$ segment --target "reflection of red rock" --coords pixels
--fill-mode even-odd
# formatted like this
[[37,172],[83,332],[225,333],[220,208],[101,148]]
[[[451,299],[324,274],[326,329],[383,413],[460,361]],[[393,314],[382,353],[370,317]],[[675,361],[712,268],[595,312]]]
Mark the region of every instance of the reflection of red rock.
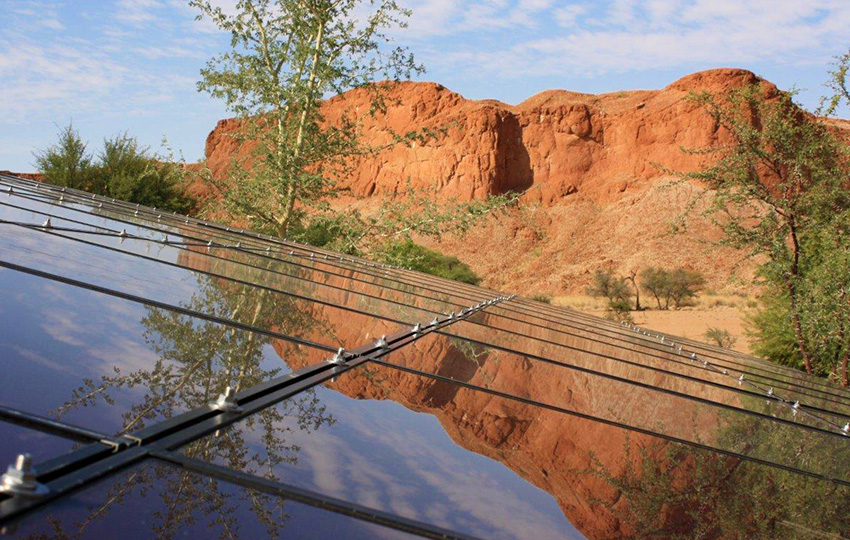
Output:
[[[364,120],[364,143],[375,146],[389,142],[392,134],[431,128],[447,128],[444,136],[409,148],[399,145],[359,161],[348,176],[340,179],[340,187],[349,188],[355,197],[334,202],[339,205],[355,205],[369,212],[380,205],[380,195],[392,196],[405,188],[408,179],[415,188],[437,190],[439,197],[466,200],[511,190],[530,189],[524,199],[543,204],[538,211],[501,217],[462,240],[443,238],[439,243],[440,250],[459,257],[485,278],[485,285],[504,290],[582,291],[596,268],[609,265],[623,272],[651,265],[684,266],[706,273],[710,286],[723,287],[740,257],[730,250],[707,256],[697,237],[712,239],[708,224],[696,219],[688,236],[669,239],[669,223],[695,194],[693,187],[681,186],[663,190],[659,186],[667,183],[663,169],[694,170],[707,158],[685,154],[681,147],[704,148],[723,139],[712,118],[687,98],[691,91],[707,90],[718,95],[738,86],[761,81],[749,71],[721,69],[691,74],[660,90],[593,95],[557,90],[540,93],[515,106],[492,100],[473,101],[434,83],[402,83],[392,88],[387,115]],[[221,120],[206,142],[207,163],[215,174],[224,175],[238,146],[229,135],[238,130],[238,120]],[[368,94],[360,89],[327,101],[322,111],[330,122],[349,110],[363,116],[368,109]],[[772,83],[761,82],[767,93],[776,92]],[[838,128],[846,123],[832,122]]]
[[[605,481],[584,472],[592,468],[591,455],[614,477],[622,476],[627,465],[626,432],[620,429],[395,370],[382,369],[376,374],[368,365],[339,378],[328,386],[354,399],[390,399],[410,409],[435,416],[452,439],[462,447],[501,462],[529,482],[553,495],[569,521],[588,538],[615,538],[628,536],[630,527],[594,500],[601,500],[616,506],[627,503],[620,493]],[[503,353],[484,354],[479,350],[462,351],[458,342],[444,336],[430,335],[392,354],[387,360],[397,364],[598,416],[655,422],[663,419],[671,434],[692,438],[697,431],[705,438],[718,419],[708,410],[671,399],[650,399],[637,389],[616,384],[601,378]],[[275,327],[275,313],[263,314],[261,325],[271,323],[273,329],[321,342],[337,341],[348,348],[366,343],[383,334],[393,334],[399,326],[386,321],[355,315],[325,306],[300,302],[285,309],[311,313],[315,326],[295,328]],[[209,258],[202,246],[193,251],[181,251],[178,261],[183,266],[219,273],[224,272],[241,279],[258,279],[269,285],[346,305],[357,305],[359,299],[349,293],[328,289],[270,274]],[[292,370],[323,361],[330,353],[296,346],[288,342],[272,341],[273,347]],[[519,325],[511,328],[525,335],[538,335],[601,353],[636,359],[628,349],[553,334]],[[345,277],[317,274],[311,277],[337,287],[381,293],[364,284],[352,282]],[[551,358],[566,353],[540,341],[524,340],[513,345]],[[621,364],[605,368],[620,377],[652,381],[653,374],[637,374],[634,368]],[[214,280],[223,289],[239,296],[241,287],[231,282]],[[651,440],[634,432],[629,436],[634,448]],[[572,352],[568,361],[580,364],[588,358]],[[231,251],[224,254],[229,261],[248,256]],[[652,448],[652,456],[658,456],[665,444]],[[384,288],[384,296],[398,294]],[[370,309],[381,309],[376,302]]]
[[16,176],[17,177],[43,182],[45,177],[39,173],[21,173],[13,172],[5,170],[0,170],[0,175]]

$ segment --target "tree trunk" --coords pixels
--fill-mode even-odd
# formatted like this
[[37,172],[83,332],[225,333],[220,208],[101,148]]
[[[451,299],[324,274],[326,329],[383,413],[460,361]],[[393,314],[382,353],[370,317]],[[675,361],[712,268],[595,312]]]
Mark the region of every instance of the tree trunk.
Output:
[[632,284],[635,291],[635,311],[641,311],[642,309],[640,302],[640,295],[639,288],[636,282],[636,274],[630,274],[627,278]]
[[798,349],[803,359],[804,365],[807,373],[811,375],[813,371],[810,353],[806,346],[803,334],[801,321],[797,306],[796,288],[791,278],[786,280],[786,286],[788,290],[790,299],[792,320]]
[[[317,31],[311,68],[309,78],[305,105],[301,113],[295,144],[294,155],[294,160],[297,161],[300,155],[304,137],[304,131],[310,107],[317,84],[317,75],[318,65],[324,34],[324,22],[321,22]],[[287,189],[284,201],[284,212],[279,221],[278,234],[281,236],[285,236],[289,228],[297,196],[295,181],[291,179]]]
[[796,223],[792,217],[788,223],[792,248],[792,263],[790,273],[786,278],[786,286],[788,290],[792,317],[797,345],[803,359],[806,371],[809,375],[813,374],[813,370],[811,357],[805,343],[800,316],[798,309],[797,293],[795,280],[799,274],[800,246],[796,228]]

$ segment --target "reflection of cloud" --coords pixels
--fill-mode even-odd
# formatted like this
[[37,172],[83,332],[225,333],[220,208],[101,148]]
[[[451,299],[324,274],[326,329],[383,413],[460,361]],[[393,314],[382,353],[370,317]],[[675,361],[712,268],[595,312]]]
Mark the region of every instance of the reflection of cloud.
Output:
[[[562,538],[574,531],[551,496],[528,483],[502,464],[454,445],[434,416],[410,411],[395,402],[348,399],[326,389],[318,389],[317,394],[338,423],[308,433],[297,429],[294,418],[288,418],[278,427],[281,438],[289,444],[297,444],[302,448],[294,472],[287,466],[275,472],[282,481],[308,483],[307,487],[329,495],[451,529],[460,530],[484,537],[527,538]],[[258,430],[244,433],[246,442],[253,451],[263,453],[265,445]]]
[[70,366],[64,363],[57,362],[49,359],[42,355],[34,351],[9,343],[3,343],[2,347],[8,347],[15,351],[17,354],[33,363],[39,364],[55,371],[74,375],[78,375],[76,366]]
[[42,312],[41,319],[43,321],[40,326],[44,332],[55,340],[74,347],[83,347],[88,344],[84,337],[94,338],[95,336],[91,331],[91,329],[78,322],[80,316],[75,316],[71,313],[54,309],[54,306],[50,306]]

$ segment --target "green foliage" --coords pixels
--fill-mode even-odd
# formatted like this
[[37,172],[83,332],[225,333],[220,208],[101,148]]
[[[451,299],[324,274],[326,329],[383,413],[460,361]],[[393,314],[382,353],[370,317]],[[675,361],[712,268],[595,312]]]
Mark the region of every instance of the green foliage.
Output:
[[677,308],[692,305],[694,300],[705,284],[705,279],[700,273],[682,268],[672,270],[650,267],[641,272],[641,287],[656,299],[658,309],[669,309],[671,303]]
[[592,285],[588,288],[587,292],[590,296],[606,298],[611,302],[622,301],[629,301],[632,295],[632,293],[625,278],[615,276],[611,270],[597,269],[594,275]]
[[[347,170],[348,159],[374,150],[359,144],[360,119],[385,110],[383,85],[372,82],[377,79],[400,80],[423,70],[404,48],[387,49],[389,31],[406,26],[408,11],[400,8],[394,0],[368,2],[361,0],[240,0],[231,14],[205,0],[194,0],[189,3],[199,10],[198,19],[206,17],[231,36],[231,50],[208,61],[197,88],[225,101],[228,108],[243,120],[243,131],[237,136],[240,141],[251,141],[254,146],[249,162],[234,161],[226,183],[208,175],[208,180],[220,189],[226,210],[248,221],[256,230],[271,229],[280,236],[286,236],[298,215],[296,201],[307,207],[321,205],[321,201],[334,193],[335,178]],[[371,108],[367,111],[347,110],[332,122],[326,122],[319,108],[323,99],[353,88],[364,88],[372,94]]]
[[453,256],[447,256],[438,252],[416,244],[409,240],[391,244],[383,254],[383,260],[388,263],[405,267],[417,271],[469,284],[476,285],[480,283],[481,279],[469,266]]
[[[701,181],[714,191],[712,202],[705,213],[723,232],[722,244],[732,246],[762,261],[758,272],[772,295],[781,297],[782,301],[768,300],[764,308],[777,312],[754,317],[759,352],[772,354],[768,358],[793,365],[797,362],[788,354],[786,336],[791,332],[802,364],[808,373],[840,373],[843,384],[847,384],[848,343],[849,327],[847,291],[850,287],[850,275],[846,269],[850,247],[850,190],[845,186],[850,173],[850,149],[832,135],[825,125],[796,106],[791,93],[772,94],[760,86],[733,90],[721,100],[704,92],[693,96],[714,118],[719,128],[731,138],[731,144],[705,152],[718,157],[714,166],[682,177]],[[846,67],[832,74],[839,95],[844,84]],[[827,110],[843,99],[839,97]]]
[[614,300],[610,300],[606,308],[606,318],[619,322],[627,321],[633,323],[634,321],[631,312],[631,303],[626,299],[616,299]]
[[829,79],[825,85],[832,94],[822,99],[818,114],[825,116],[829,116],[834,114],[842,104],[846,105],[850,105],[850,89],[848,85],[847,75],[850,70],[850,51],[838,57],[833,65],[834,69],[829,71]]
[[752,347],[754,354],[780,364],[799,369],[804,369],[803,361],[797,346],[793,328],[790,322],[790,309],[786,290],[779,289],[765,295],[761,299],[761,306],[748,315],[747,320],[748,333],[752,339]]
[[608,300],[606,308],[606,318],[618,321],[627,321],[632,322],[631,312],[631,299],[633,295],[631,287],[629,285],[629,278],[616,276],[610,269],[602,270],[598,268],[594,274],[593,283],[586,291],[590,296],[606,298]]
[[34,153],[36,167],[49,183],[61,186],[90,191],[92,178],[92,156],[88,153],[86,144],[81,138],[78,131],[74,129],[73,123],[60,130],[58,142],[44,150]]
[[553,299],[551,295],[547,294],[537,294],[530,296],[531,300],[543,303],[550,304],[551,304]]
[[708,342],[724,348],[731,348],[736,343],[737,339],[727,330],[715,327],[711,327],[705,332],[704,337]]
[[47,181],[54,184],[81,190],[129,202],[136,203],[175,212],[186,213],[193,207],[193,200],[183,192],[183,172],[181,164],[168,161],[160,161],[145,147],[140,146],[136,138],[124,133],[104,141],[103,149],[94,161],[87,151],[86,145],[71,124],[60,131],[58,143],[36,154],[36,165]]

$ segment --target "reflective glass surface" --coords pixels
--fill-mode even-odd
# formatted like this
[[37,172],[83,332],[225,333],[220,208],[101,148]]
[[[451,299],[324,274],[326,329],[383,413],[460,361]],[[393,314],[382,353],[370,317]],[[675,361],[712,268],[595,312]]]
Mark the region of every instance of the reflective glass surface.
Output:
[[[156,421],[215,400],[228,384],[241,389],[289,371],[281,356],[294,363],[309,364],[327,356],[328,352],[193,318],[0,267],[0,371],[0,404],[112,434],[124,430],[132,432]],[[200,284],[189,305],[205,305],[210,312],[225,313],[248,308],[210,283]],[[308,324],[293,315],[292,324]]]
[[71,450],[75,447],[76,443],[70,440],[25,427],[0,420],[0,465],[0,474],[5,471],[7,466],[13,464],[19,454],[29,453],[32,457],[35,464],[54,458]]
[[[167,439],[189,457],[423,523],[485,538],[840,538],[850,536],[850,436],[850,394],[833,383],[738,353],[515,297],[467,317],[461,310],[500,293],[150,209],[0,178],[0,262],[22,268],[0,268],[0,404],[112,434],[137,431],[190,410],[198,413],[189,424],[169,429]],[[146,463],[64,496],[18,523],[21,537],[114,537],[130,520],[142,524],[122,537],[401,537],[401,533],[219,481],[160,462]],[[276,404],[244,417],[227,417],[208,406],[229,385],[241,392],[298,369],[322,373],[337,346],[350,350],[453,311],[459,319],[320,385],[285,398],[265,386],[260,400],[278,395]],[[0,422],[0,468],[26,450],[42,462],[75,447],[70,441]],[[304,379],[286,378],[286,384],[302,385]],[[0,499],[0,527],[7,503]],[[155,436],[140,450],[157,447]]]
[[[850,445],[839,424],[834,425],[791,406],[761,397],[742,395],[730,398],[717,388],[712,399],[698,399],[679,391],[662,392],[664,381],[658,380],[656,386],[639,386],[632,383],[635,368],[623,365],[616,379],[509,352],[487,348],[458,338],[430,334],[417,342],[386,357],[389,363],[409,368],[566,411],[693,443],[757,458],[850,482],[850,471],[841,463],[850,462]],[[833,456],[828,460],[811,460],[812,453]]]
[[183,450],[186,455],[246,472],[272,478],[355,503],[484,538],[580,538],[551,495],[501,462],[502,452],[491,452],[486,443],[503,440],[505,450],[511,453],[509,441],[523,429],[505,417],[512,405],[504,400],[494,400],[488,408],[493,421],[488,425],[466,422],[466,405],[451,400],[457,389],[446,385],[432,389],[429,380],[409,376],[401,386],[389,384],[387,368],[366,365],[341,375],[335,382],[307,391],[213,436],[202,439]]
[[120,538],[124,540],[159,538],[220,538],[252,540],[263,538],[298,538],[310,539],[349,538],[363,540],[378,538],[394,539],[413,538],[405,533],[356,519],[179,469],[170,465],[150,462],[120,473],[50,505],[22,520],[7,526],[6,533],[18,538],[72,538],[79,539]]

